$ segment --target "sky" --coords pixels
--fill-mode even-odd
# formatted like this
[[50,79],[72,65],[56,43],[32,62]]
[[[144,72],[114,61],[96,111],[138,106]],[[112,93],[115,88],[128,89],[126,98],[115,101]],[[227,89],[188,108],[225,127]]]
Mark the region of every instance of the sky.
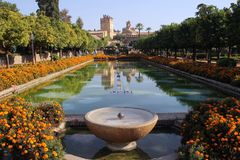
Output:
[[[65,9],[69,10],[69,13],[72,17],[72,22],[76,21],[77,17],[82,17],[84,24],[84,29],[89,30],[100,29],[100,18],[104,15],[110,15],[114,20],[114,29],[119,30],[126,26],[126,22],[130,20],[133,27],[138,23],[142,23],[145,28],[150,27],[154,30],[159,30],[161,25],[169,24],[173,22],[178,23],[182,22],[186,18],[194,16],[197,10],[197,5],[203,3],[210,5],[214,5],[218,7],[218,8],[229,7],[231,3],[236,3],[237,0],[60,0],[60,10]],[[37,3],[33,0],[4,0],[11,3],[16,3],[21,12],[25,15],[27,15],[32,12],[35,12],[38,8]]]

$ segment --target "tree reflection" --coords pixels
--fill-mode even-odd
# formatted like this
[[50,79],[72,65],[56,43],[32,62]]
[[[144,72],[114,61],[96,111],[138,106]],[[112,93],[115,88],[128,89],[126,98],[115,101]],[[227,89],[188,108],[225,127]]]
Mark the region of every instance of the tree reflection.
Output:
[[56,80],[48,82],[35,88],[31,89],[19,95],[22,96],[33,103],[37,103],[45,101],[56,101],[60,103],[61,103],[65,100],[79,93],[80,93],[83,88],[87,83],[87,82],[91,81],[92,77],[94,76],[95,72],[96,69],[90,65],[86,67],[76,71],[71,72]]

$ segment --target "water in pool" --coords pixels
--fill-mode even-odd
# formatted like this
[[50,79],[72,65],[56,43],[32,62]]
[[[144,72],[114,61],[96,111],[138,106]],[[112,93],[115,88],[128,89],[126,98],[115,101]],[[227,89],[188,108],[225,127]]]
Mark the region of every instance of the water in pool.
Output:
[[64,108],[65,114],[83,114],[91,110],[102,107],[115,107],[119,106],[143,108],[155,112],[188,112],[192,107],[209,98],[223,98],[225,95],[205,85],[183,78],[161,69],[153,67],[150,65],[138,62],[116,62],[95,63],[76,71],[67,74],[57,79],[51,81],[45,84],[30,90],[21,95],[32,102],[36,103],[44,101],[58,101]]
[[170,130],[161,130],[148,135],[144,138],[138,141],[138,148],[129,152],[112,152],[106,147],[106,143],[102,140],[95,137],[94,135],[86,133],[81,133],[69,134],[64,137],[63,141],[63,145],[66,153],[85,158],[89,159],[104,160],[147,160],[161,157],[163,160],[167,156],[175,157],[175,153],[178,149],[181,143],[181,136],[177,135],[177,134]]
[[[23,93],[22,96],[34,103],[46,101],[58,101],[64,108],[65,114],[83,114],[91,110],[102,107],[115,107],[119,106],[144,108],[153,112],[187,112],[196,105],[208,98],[223,98],[225,95],[205,85],[180,77],[162,69],[156,68],[150,65],[138,62],[106,62],[104,63],[94,63],[84,68],[70,73]],[[112,160],[125,160],[148,159],[162,157],[170,155],[172,160],[181,142],[181,137],[173,132],[162,132],[150,134],[138,142],[138,148],[130,152],[118,153],[113,153],[108,150],[104,141],[97,138],[93,135],[78,132],[74,134],[66,133],[63,139],[63,144],[67,153],[86,158]]]

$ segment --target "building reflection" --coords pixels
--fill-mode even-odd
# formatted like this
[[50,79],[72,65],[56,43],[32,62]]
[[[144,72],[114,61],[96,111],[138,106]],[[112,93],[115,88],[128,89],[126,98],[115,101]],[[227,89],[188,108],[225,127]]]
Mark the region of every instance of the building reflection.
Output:
[[126,81],[130,83],[132,79],[132,77],[134,77],[136,73],[136,69],[132,68],[127,68],[123,70],[123,76],[127,77],[126,78]]
[[131,63],[126,62],[124,63],[123,61],[121,65],[118,64],[118,62],[112,63],[113,62],[108,62],[106,66],[105,65],[101,73],[101,83],[105,90],[111,89],[115,87],[113,86],[116,85],[116,89],[120,91],[122,90],[122,86],[124,83],[122,80],[121,75],[126,78],[126,82],[131,83],[132,80],[134,79],[140,83],[143,81],[143,77],[138,70],[134,67],[133,67]]
[[104,86],[104,89],[110,89],[114,87],[114,67],[113,63],[109,62],[108,64],[107,62],[108,67],[104,68],[102,74],[102,86]]

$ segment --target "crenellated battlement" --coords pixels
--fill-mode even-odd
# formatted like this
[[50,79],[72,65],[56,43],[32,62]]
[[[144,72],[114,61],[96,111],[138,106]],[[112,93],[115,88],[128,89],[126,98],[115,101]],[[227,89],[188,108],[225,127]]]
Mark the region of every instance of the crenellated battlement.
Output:
[[104,16],[100,19],[101,29],[103,31],[107,31],[109,37],[112,39],[114,35],[114,32],[113,19],[112,17],[107,15],[102,15]]

